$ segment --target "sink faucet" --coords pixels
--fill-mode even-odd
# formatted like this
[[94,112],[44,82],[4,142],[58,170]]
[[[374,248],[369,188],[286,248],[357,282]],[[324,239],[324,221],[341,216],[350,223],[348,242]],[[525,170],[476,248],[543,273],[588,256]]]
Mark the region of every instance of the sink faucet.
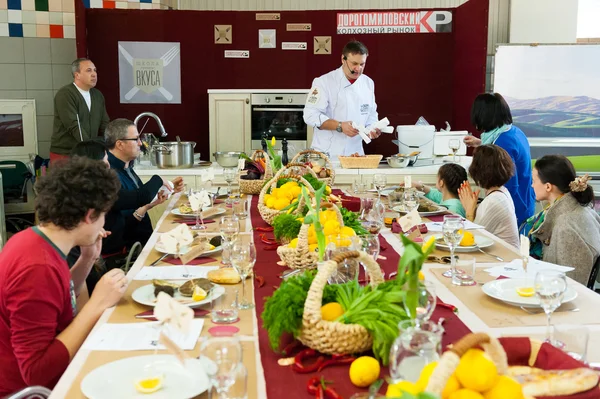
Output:
[[161,137],[165,137],[167,136],[167,132],[166,132],[162,123],[159,117],[155,114],[151,112],[143,112],[136,117],[134,121],[134,125],[137,127],[138,122],[142,117],[147,116],[152,117],[157,122],[159,129],[161,133]]

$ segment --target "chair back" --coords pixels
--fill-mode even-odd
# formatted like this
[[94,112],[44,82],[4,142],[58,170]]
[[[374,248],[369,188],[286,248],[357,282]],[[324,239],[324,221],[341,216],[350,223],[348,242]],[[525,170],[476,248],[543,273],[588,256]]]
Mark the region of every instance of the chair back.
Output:
[[23,389],[4,398],[5,399],[45,399],[50,396],[51,392],[48,388],[41,386],[32,386]]

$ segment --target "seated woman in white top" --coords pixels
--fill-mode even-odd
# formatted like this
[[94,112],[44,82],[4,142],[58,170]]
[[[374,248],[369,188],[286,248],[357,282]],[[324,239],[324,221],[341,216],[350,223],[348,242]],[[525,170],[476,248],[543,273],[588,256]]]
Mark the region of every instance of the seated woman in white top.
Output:
[[474,182],[485,191],[485,196],[482,202],[477,206],[479,191],[473,192],[467,180],[459,190],[459,197],[464,208],[467,219],[485,227],[485,229],[499,238],[518,248],[520,244],[515,208],[510,194],[504,185],[514,174],[514,164],[508,153],[500,147],[495,145],[484,145],[477,148],[474,153],[472,162],[469,168],[469,173]]

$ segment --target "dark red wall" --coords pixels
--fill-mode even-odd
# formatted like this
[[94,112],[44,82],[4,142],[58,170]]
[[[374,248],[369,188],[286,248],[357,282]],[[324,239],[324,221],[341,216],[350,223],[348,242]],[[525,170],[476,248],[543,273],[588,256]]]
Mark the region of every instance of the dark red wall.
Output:
[[[484,90],[487,34],[487,18],[488,0],[471,0],[454,11],[454,33],[419,34],[336,35],[336,11],[317,11],[281,12],[282,21],[255,21],[255,12],[153,11],[87,9],[84,23],[87,29],[86,43],[78,42],[79,55],[86,52],[100,70],[98,87],[106,98],[108,112],[111,118],[124,117],[132,119],[142,111],[151,111],[160,116],[172,140],[178,134],[182,139],[198,141],[197,151],[208,154],[208,89],[290,89],[309,88],[313,78],[338,67],[342,48],[346,42],[354,38],[365,43],[370,50],[365,73],[375,80],[376,99],[380,117],[387,116],[393,125],[414,124],[420,115],[439,128],[448,120],[455,129],[468,129],[468,115],[473,98]],[[181,43],[182,105],[119,104],[118,56],[117,41],[177,41]],[[333,56],[313,55],[312,36],[333,36]],[[214,45],[214,24],[233,24],[233,45]],[[366,147],[367,152],[388,155],[395,152],[391,135],[385,135]],[[277,29],[277,49],[258,49],[258,29]],[[309,51],[281,51],[281,41],[309,42]],[[226,50],[250,50],[250,59],[225,59],[222,53]],[[312,32],[286,32],[286,23],[312,23]],[[145,131],[158,131],[151,121]]]

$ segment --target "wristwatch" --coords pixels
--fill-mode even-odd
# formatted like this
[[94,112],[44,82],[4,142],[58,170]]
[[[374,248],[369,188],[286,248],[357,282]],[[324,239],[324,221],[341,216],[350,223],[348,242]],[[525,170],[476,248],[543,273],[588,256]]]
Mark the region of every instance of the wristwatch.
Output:
[[336,129],[338,132],[342,133],[342,122],[338,122],[338,125]]

